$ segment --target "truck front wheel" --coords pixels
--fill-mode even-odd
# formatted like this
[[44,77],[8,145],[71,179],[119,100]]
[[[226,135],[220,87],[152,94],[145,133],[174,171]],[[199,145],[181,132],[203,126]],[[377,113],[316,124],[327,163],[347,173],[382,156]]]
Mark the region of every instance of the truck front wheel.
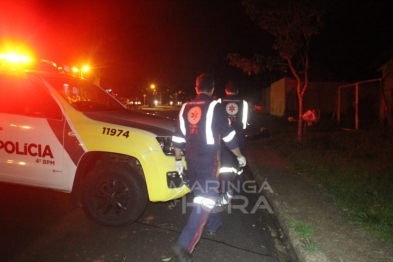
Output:
[[144,180],[131,166],[117,164],[100,164],[90,171],[83,183],[81,199],[84,211],[90,219],[100,224],[107,226],[127,226],[136,221],[145,209],[148,201],[147,190]]

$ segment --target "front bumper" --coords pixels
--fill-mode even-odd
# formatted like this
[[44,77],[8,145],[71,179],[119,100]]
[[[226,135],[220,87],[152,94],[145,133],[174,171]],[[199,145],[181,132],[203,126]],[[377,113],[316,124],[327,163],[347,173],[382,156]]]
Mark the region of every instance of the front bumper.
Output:
[[173,171],[171,172],[167,172],[167,184],[168,188],[179,188],[185,185],[189,188],[189,181],[188,176],[186,171],[184,171],[184,173],[180,175],[177,171]]

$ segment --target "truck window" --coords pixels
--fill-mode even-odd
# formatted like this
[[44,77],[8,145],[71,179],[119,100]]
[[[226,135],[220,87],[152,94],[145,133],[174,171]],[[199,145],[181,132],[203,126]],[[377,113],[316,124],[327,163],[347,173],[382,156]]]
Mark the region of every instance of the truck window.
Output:
[[0,76],[0,112],[5,113],[23,115],[35,117],[55,119],[62,119],[62,114],[58,105],[48,91],[37,83],[27,78],[8,75]]
[[123,105],[101,88],[87,81],[78,78],[55,76],[48,76],[44,78],[65,98],[68,103],[76,109],[83,112],[92,111],[108,111],[124,109],[126,108]]

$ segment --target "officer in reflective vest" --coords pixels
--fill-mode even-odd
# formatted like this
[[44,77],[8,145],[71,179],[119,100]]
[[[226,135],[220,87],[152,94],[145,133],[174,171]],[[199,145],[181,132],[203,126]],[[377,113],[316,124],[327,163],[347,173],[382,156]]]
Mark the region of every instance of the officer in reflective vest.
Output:
[[[231,122],[232,127],[236,130],[236,136],[241,154],[245,155],[245,132],[249,115],[249,104],[238,95],[239,90],[237,84],[231,80],[226,83],[225,88],[226,96],[217,100],[224,106],[224,107]],[[222,146],[220,174],[222,183],[222,190],[223,195],[230,190],[235,194],[241,194],[243,180],[238,170],[239,166],[236,158],[224,143]]]
[[211,98],[214,90],[214,79],[208,74],[200,74],[196,80],[196,98],[183,105],[179,113],[177,126],[175,133],[172,138],[176,160],[175,168],[181,175],[183,168],[181,149],[185,149],[185,158],[187,165],[187,172],[191,189],[194,195],[192,209],[187,222],[173,250],[180,261],[191,261],[191,254],[199,240],[202,234],[204,229],[211,234],[217,231],[222,223],[218,214],[212,211],[219,196],[219,167],[221,143],[225,143],[227,147],[237,158],[239,165],[246,166],[246,159],[241,153],[235,138],[236,131],[230,126],[230,122],[222,104],[219,103]]

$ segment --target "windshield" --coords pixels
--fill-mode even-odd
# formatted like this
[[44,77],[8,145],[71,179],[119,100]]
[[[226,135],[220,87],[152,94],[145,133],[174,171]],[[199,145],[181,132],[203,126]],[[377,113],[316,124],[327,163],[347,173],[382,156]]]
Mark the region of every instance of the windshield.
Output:
[[124,109],[125,107],[113,97],[109,94],[103,89],[85,80],[73,77],[55,76],[44,76],[45,80],[49,82],[68,102],[72,106],[76,109],[83,112],[94,111],[110,111],[115,110]]

